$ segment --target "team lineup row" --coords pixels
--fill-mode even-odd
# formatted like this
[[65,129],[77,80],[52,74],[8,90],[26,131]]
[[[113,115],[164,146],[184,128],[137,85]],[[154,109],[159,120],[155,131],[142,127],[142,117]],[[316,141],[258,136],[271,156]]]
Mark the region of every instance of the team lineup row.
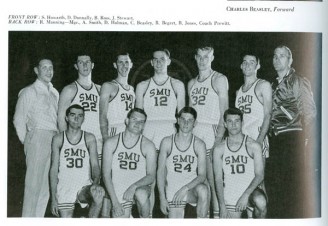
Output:
[[[186,202],[197,203],[197,217],[207,217],[209,208],[213,217],[239,217],[248,206],[255,208],[248,212],[249,217],[266,217],[268,196],[274,204],[285,202],[286,196],[293,205],[288,211],[284,210],[271,217],[303,217],[297,207],[302,193],[290,197],[284,192],[276,192],[286,182],[280,181],[264,186],[264,173],[276,177],[287,174],[294,177],[306,163],[300,158],[291,168],[289,160],[297,152],[282,150],[283,148],[304,149],[307,143],[299,142],[293,146],[279,147],[277,151],[268,153],[268,131],[272,134],[271,140],[281,139],[279,144],[286,142],[285,137],[292,135],[297,142],[304,126],[310,125],[317,113],[308,81],[297,75],[292,66],[292,54],[287,46],[279,46],[274,51],[273,64],[278,76],[276,85],[256,77],[261,64],[257,56],[251,53],[244,55],[241,67],[244,77],[244,84],[237,92],[235,105],[243,114],[234,109],[228,109],[228,81],[225,75],[212,70],[211,64],[214,59],[214,50],[211,46],[196,49],[195,58],[199,73],[197,77],[188,82],[189,107],[185,108],[185,88],[182,82],[169,76],[166,71],[171,62],[169,50],[165,49],[154,50],[151,64],[154,69],[154,76],[138,84],[135,91],[128,83],[128,76],[133,63],[127,53],[118,55],[114,66],[117,70],[117,78],[100,86],[93,83],[91,78],[94,65],[89,55],[79,55],[74,66],[78,72],[78,79],[64,88],[60,94],[52,87],[53,67],[51,60],[43,58],[34,69],[37,76],[37,81],[20,92],[13,121],[19,138],[24,145],[27,166],[22,217],[43,217],[51,193],[51,207],[54,215],[65,217],[73,216],[75,201],[86,202],[93,196],[89,217],[129,217],[132,204],[135,199],[141,217],[151,217],[155,203],[154,191],[156,172],[161,212],[170,217],[183,217]],[[278,168],[273,163],[265,167],[268,157],[289,163]],[[288,187],[292,193],[299,183],[292,180]],[[103,188],[99,185],[100,179],[102,167]],[[305,137],[307,142],[312,133],[307,133]],[[51,159],[50,186],[48,179]],[[229,138],[223,139],[226,129]],[[178,130],[174,125],[177,121]],[[81,189],[85,185],[91,185]]]

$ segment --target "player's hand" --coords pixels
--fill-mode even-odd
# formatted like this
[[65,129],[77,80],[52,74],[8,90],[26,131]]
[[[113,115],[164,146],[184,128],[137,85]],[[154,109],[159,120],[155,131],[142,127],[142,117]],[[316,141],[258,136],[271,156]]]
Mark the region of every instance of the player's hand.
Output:
[[58,203],[57,200],[53,200],[51,203],[51,211],[54,216],[59,217]]
[[164,215],[168,215],[169,211],[169,204],[166,198],[162,198],[164,199],[160,199],[160,208],[162,212]]
[[113,206],[112,213],[114,218],[115,217],[119,217],[123,215],[124,215],[124,211],[123,206],[119,203],[114,205]]
[[172,202],[175,204],[181,204],[184,199],[186,196],[189,190],[187,186],[184,186],[176,192],[173,198]]
[[236,205],[236,210],[237,212],[241,212],[245,210],[246,210],[249,199],[249,196],[245,194],[243,194],[239,199]]
[[231,218],[231,215],[229,211],[227,210],[226,206],[220,206],[220,210],[219,215],[220,218]]
[[91,196],[92,196],[95,203],[100,204],[103,202],[103,199],[105,195],[105,192],[103,188],[99,185],[94,184],[94,185],[91,186],[90,190]]
[[137,187],[133,184],[124,192],[123,197],[123,199],[128,201],[132,201],[134,197],[135,191]]

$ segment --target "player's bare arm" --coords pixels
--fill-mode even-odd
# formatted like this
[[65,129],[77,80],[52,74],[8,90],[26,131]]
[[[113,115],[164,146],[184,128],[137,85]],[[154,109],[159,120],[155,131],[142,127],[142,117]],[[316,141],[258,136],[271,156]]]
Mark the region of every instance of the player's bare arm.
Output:
[[67,128],[67,126],[65,118],[66,114],[66,110],[70,105],[73,99],[77,92],[77,88],[74,82],[64,87],[64,88],[60,94],[58,106],[58,127],[60,132],[65,131]]
[[107,117],[108,107],[109,102],[115,97],[119,89],[117,85],[113,83],[107,82],[103,84],[100,90],[99,112],[99,118],[100,128],[103,139],[104,140],[105,140],[109,137],[108,130],[108,121]]
[[260,100],[263,104],[264,117],[260,132],[258,137],[256,141],[261,144],[262,144],[269,129],[272,113],[272,88],[269,82],[264,80],[262,80],[257,86],[255,91]]
[[163,214],[168,215],[169,207],[168,201],[167,201],[165,193],[166,173],[166,164],[167,158],[170,152],[171,145],[172,139],[171,141],[171,137],[165,137],[162,141],[160,146],[160,150],[158,158],[157,178],[157,184],[159,192],[160,203],[160,207]]
[[196,137],[195,140],[195,152],[197,156],[197,169],[198,174],[196,178],[191,181],[187,184],[177,191],[173,198],[173,202],[179,203],[179,202],[183,201],[184,197],[187,195],[188,191],[194,188],[198,185],[204,182],[206,178],[206,150],[205,143],[201,140]]
[[144,95],[146,91],[150,81],[148,78],[148,80],[140,82],[137,86],[136,89],[136,100],[135,107],[138,108],[143,109],[143,107]]
[[97,145],[95,136],[93,134],[85,132],[86,140],[86,144],[89,151],[90,158],[91,174],[93,182],[93,184],[99,184],[101,176],[101,173],[98,160]]
[[142,152],[143,154],[146,158],[146,176],[142,178],[134,183],[127,189],[123,195],[123,199],[128,200],[132,200],[134,196],[136,189],[137,189],[144,186],[152,184],[155,180],[156,176],[156,171],[157,163],[156,165],[157,155],[155,145],[149,140],[145,137],[143,137],[142,144],[141,143],[142,148]]
[[111,137],[105,141],[103,149],[102,169],[103,179],[105,184],[106,190],[108,193],[110,197],[112,203],[113,209],[112,209],[114,218],[115,217],[119,217],[123,215],[124,214],[124,210],[122,206],[119,202],[117,196],[115,192],[113,183],[111,175],[112,173],[112,168],[113,154],[115,150],[117,143],[118,143],[119,135],[115,135],[117,136]]
[[[196,80],[197,79],[191,79],[188,83],[187,88],[188,96],[190,96],[190,92],[192,87],[194,84]],[[189,102],[189,106],[192,106],[192,104],[190,100]]]
[[223,141],[216,145],[216,146],[213,151],[213,164],[215,167],[213,168],[215,183],[216,192],[218,199],[220,210],[220,218],[231,218],[231,216],[229,212],[226,207],[224,199],[223,175],[223,157],[225,145],[225,141]]
[[248,138],[246,142],[246,147],[249,152],[249,154],[253,157],[254,161],[254,168],[255,176],[253,180],[252,180],[250,184],[239,199],[236,205],[236,210],[238,211],[242,211],[246,210],[247,205],[249,201],[249,198],[253,191],[263,182],[264,178],[264,169],[262,157],[262,149],[260,144],[249,137]]
[[227,111],[229,103],[228,94],[228,81],[226,76],[218,73],[214,75],[212,83],[213,85],[214,90],[218,93],[219,97],[220,105],[220,120],[219,118],[217,133],[216,142],[220,142],[222,140],[224,133],[225,130],[223,116],[226,109]]
[[179,80],[172,78],[172,85],[174,90],[177,97],[177,109],[178,113],[184,106],[185,108],[185,87],[183,83]]
[[58,173],[59,167],[59,154],[60,150],[63,140],[63,133],[58,133],[60,134],[55,135],[52,140],[52,149],[51,158],[50,177],[50,181],[51,201],[51,210],[52,214],[58,217],[59,217],[58,203],[57,196]]

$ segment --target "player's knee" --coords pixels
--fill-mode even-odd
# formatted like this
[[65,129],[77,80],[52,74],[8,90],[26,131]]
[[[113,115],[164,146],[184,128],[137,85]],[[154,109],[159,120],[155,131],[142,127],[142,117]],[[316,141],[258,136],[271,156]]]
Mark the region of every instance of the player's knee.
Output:
[[255,191],[252,195],[252,201],[255,207],[259,209],[260,210],[261,210],[265,209],[267,205],[267,201],[265,195],[263,193]]
[[144,203],[149,197],[149,193],[146,189],[142,188],[137,188],[139,189],[136,189],[135,193],[135,197],[136,201],[140,203]]
[[105,196],[105,191],[103,187],[99,185],[94,184],[94,185],[91,186],[90,191],[92,197],[95,201],[95,199],[100,200],[100,199],[102,200]]
[[206,185],[204,184],[201,184],[197,185],[195,189],[198,197],[203,199],[206,200],[208,195],[208,189]]

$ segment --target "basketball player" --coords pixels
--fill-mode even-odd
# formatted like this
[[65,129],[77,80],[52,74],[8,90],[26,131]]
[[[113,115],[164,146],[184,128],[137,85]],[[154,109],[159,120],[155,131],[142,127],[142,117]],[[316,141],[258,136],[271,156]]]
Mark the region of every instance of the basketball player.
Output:
[[147,80],[139,83],[136,88],[136,107],[142,109],[146,112],[148,117],[143,134],[148,138],[153,141],[158,151],[162,139],[167,136],[175,132],[174,125],[176,120],[175,117],[176,112],[182,109],[185,105],[185,91],[184,84],[180,81],[171,77],[167,73],[167,67],[171,64],[170,53],[167,49],[161,49],[153,52],[153,58],[150,62],[154,69],[154,76]]
[[90,55],[78,55],[76,63],[73,65],[78,72],[78,79],[72,83],[64,87],[60,94],[58,112],[58,122],[59,130],[62,131],[66,130],[65,111],[70,105],[77,104],[81,105],[85,111],[85,119],[82,125],[82,130],[89,132],[95,135],[97,143],[97,148],[99,163],[101,163],[102,147],[102,142],[99,121],[99,94],[100,86],[93,83],[92,80],[92,71],[94,67],[94,63],[92,61]]
[[170,218],[184,218],[184,210],[187,203],[197,204],[197,218],[203,218],[207,217],[209,205],[209,194],[208,186],[204,184],[206,177],[206,154],[205,143],[197,137],[193,135],[192,131],[196,122],[197,114],[193,108],[189,107],[185,107],[178,113],[178,124],[179,128],[177,133],[164,138],[161,144],[160,152],[158,162],[157,179],[160,198],[160,203],[161,211]]
[[24,146],[24,152],[26,156],[26,167],[25,184],[22,217],[44,217],[49,199],[49,173],[51,154],[51,145],[52,137],[58,132],[57,123],[57,116],[59,93],[53,86],[51,82],[54,74],[54,70],[52,61],[46,58],[41,58],[33,69],[37,77],[35,82],[21,90],[18,95],[18,100],[16,106],[14,118],[14,124],[19,140]]
[[113,64],[118,73],[117,78],[109,82],[105,82],[102,86],[100,92],[100,126],[103,139],[104,141],[109,137],[113,136],[122,132],[125,130],[125,126],[124,121],[129,110],[134,108],[135,99],[135,95],[133,87],[128,84],[128,76],[133,64],[128,53],[124,53],[117,56],[117,60]]
[[[117,56],[117,60],[113,64],[115,69],[117,69],[117,78],[109,82],[105,82],[102,86],[100,92],[100,103],[99,107],[100,117],[99,115],[100,122],[100,126],[103,140],[105,141],[109,137],[111,137],[124,131],[125,129],[125,121],[127,113],[134,107],[135,99],[135,95],[133,87],[128,84],[128,76],[133,64],[128,53],[122,53]],[[108,194],[106,194],[103,205],[102,217],[110,217],[110,208],[111,203],[109,199]]]
[[[167,73],[167,69],[171,62],[169,49],[159,49],[153,52],[153,59],[151,60],[151,64],[154,69],[154,76],[147,80],[139,83],[136,88],[136,107],[139,108],[144,109],[148,116],[143,135],[150,139],[154,143],[157,150],[159,150],[161,141],[165,137],[175,133],[174,123],[176,122],[175,113],[185,106],[185,89],[184,84],[180,81],[171,77]],[[151,201],[151,213],[155,202],[154,194],[152,194]],[[155,184],[151,187],[155,188]]]
[[228,132],[228,137],[214,148],[213,155],[213,161],[216,190],[219,199],[220,211],[220,218],[241,218],[242,212],[251,207],[254,207],[254,218],[265,218],[266,214],[266,204],[267,202],[265,194],[259,186],[262,182],[264,178],[264,169],[262,157],[262,146],[250,137],[242,133],[243,114],[242,111],[236,108],[229,108],[224,114],[224,124]]
[[105,192],[103,188],[99,184],[101,174],[98,162],[95,135],[81,130],[81,126],[84,120],[84,108],[79,105],[71,105],[66,112],[67,129],[53,137],[52,146],[52,162],[50,172],[51,200],[52,200],[51,209],[52,213],[56,216],[65,217],[73,217],[74,211],[75,203],[80,203],[83,208],[90,202],[89,217],[98,217],[100,213]]
[[211,150],[213,147],[215,142],[220,142],[224,134],[223,115],[224,111],[228,108],[228,81],[226,76],[213,70],[211,66],[214,59],[214,50],[212,47],[205,46],[196,49],[195,59],[197,63],[199,73],[197,77],[188,82],[189,101],[189,105],[193,107],[197,111],[198,115],[197,123],[193,131],[195,135],[205,142],[208,155],[207,162],[207,177],[211,190],[211,199],[213,211],[213,217],[217,219],[219,211],[218,203],[215,191],[211,155]]
[[155,182],[157,153],[154,144],[144,136],[141,134],[148,115],[141,109],[135,108],[130,110],[125,121],[126,125],[125,131],[107,139],[104,144],[103,169],[103,179],[108,193],[112,202],[112,214],[114,218],[120,217],[127,218],[131,216],[132,203],[136,203],[137,205],[140,217],[145,218],[150,217],[150,206],[151,184]]
[[243,119],[242,132],[258,142],[260,144],[262,144],[263,154],[264,157],[269,157],[268,148],[268,142],[267,133],[269,128],[272,110],[272,90],[271,86],[269,82],[265,80],[257,78],[257,72],[260,68],[260,61],[258,57],[252,54],[248,54],[243,57],[243,61],[241,67],[244,77],[244,83],[237,92],[236,97],[235,104],[236,108],[239,108],[243,113]]

